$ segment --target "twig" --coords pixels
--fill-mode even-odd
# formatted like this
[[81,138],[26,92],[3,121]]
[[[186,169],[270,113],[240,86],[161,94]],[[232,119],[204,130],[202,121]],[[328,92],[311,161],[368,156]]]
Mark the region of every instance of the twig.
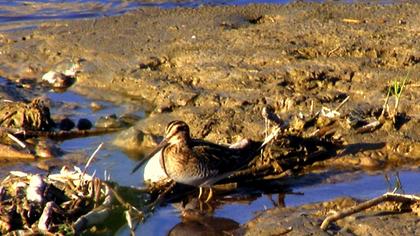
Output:
[[135,233],[133,229],[132,219],[129,211],[127,209],[125,212],[124,210],[124,214],[127,222],[128,227],[130,230],[130,235],[135,235]]
[[380,122],[382,121],[376,120],[374,120],[374,121],[368,124],[363,126],[356,130],[356,133],[359,133],[372,132],[378,128],[382,126],[380,125],[384,124]]
[[384,123],[384,116],[389,100],[389,99],[391,92],[391,88],[389,88],[387,94],[384,104],[383,103],[382,111],[378,119],[381,122],[379,123]]
[[313,116],[314,112],[314,102],[311,98],[311,100],[310,103],[311,101],[310,108],[310,113],[309,111],[310,116]]
[[93,209],[84,215],[80,216],[73,225],[73,228],[77,235],[81,233],[84,230],[94,225],[96,225],[103,222],[106,218],[108,218],[112,211],[112,203],[114,202],[115,198],[115,197],[111,191],[104,191],[107,192],[105,198],[103,202],[100,206]]
[[285,170],[287,171],[284,171],[278,174],[274,175],[268,175],[263,177],[262,179],[265,180],[274,180],[283,178],[291,174],[291,171],[289,170]]
[[336,111],[337,111],[343,107],[345,103],[349,100],[350,96],[348,96],[333,110]]
[[112,207],[109,205],[102,205],[96,208],[95,208],[84,215],[83,215],[77,219],[75,223],[73,225],[74,231],[75,229],[76,234],[80,234],[82,231],[92,226],[102,223],[111,215]]
[[0,122],[0,124],[1,124],[8,119],[17,113],[17,111],[14,111],[4,117],[2,119]]
[[88,160],[84,168],[83,175],[85,174],[87,169],[93,160],[98,151],[101,149],[104,143],[102,142],[101,142],[96,149],[92,154]]
[[150,204],[148,206],[151,212],[152,211],[156,208],[156,206],[160,205],[162,201],[166,195],[168,193],[175,187],[176,183],[175,181],[172,181],[168,187],[161,193],[159,195],[155,201],[154,201]]
[[139,214],[139,216],[143,216],[143,212],[139,210],[135,207],[123,199],[123,197],[111,186],[112,185],[106,182],[103,182],[103,184],[105,184],[112,193],[115,198],[125,209],[129,210],[133,210]]
[[268,143],[273,140],[273,139],[277,137],[277,136],[281,130],[281,127],[279,126],[277,127],[275,127],[270,134],[270,135],[267,136],[264,140],[264,141],[259,148],[259,150],[262,150],[267,144]]
[[327,53],[327,56],[330,56],[339,49],[340,49],[340,46],[337,46],[337,47],[331,50]]
[[77,187],[77,189],[82,185],[83,179],[86,173],[86,171],[91,162],[97,153],[103,145],[103,143],[102,143],[100,144],[99,144],[95,151],[92,154],[88,160],[88,162],[87,162],[81,175],[80,174],[80,178],[79,185]]
[[233,174],[228,177],[228,179],[230,179],[245,176],[252,174],[258,173],[258,172],[267,170],[271,168],[272,167],[271,163],[267,163],[259,166],[246,169],[234,172]]
[[11,134],[7,132],[7,136],[12,140],[17,143],[17,144],[23,148],[26,148],[26,144],[20,140],[12,134]]
[[336,212],[332,215],[328,216],[322,223],[320,227],[322,230],[326,230],[328,228],[329,224],[335,221],[356,213],[364,210],[379,204],[383,202],[389,201],[400,202],[420,202],[420,196],[414,195],[409,195],[401,194],[390,192],[384,194],[383,195],[372,199],[361,203],[357,205],[344,210],[340,212]]
[[[126,216],[127,223],[130,229],[130,233],[132,236],[134,232],[140,222],[144,220],[145,216],[145,214],[140,210],[135,207],[128,202],[124,200],[122,196],[120,196],[118,192],[108,183],[107,182],[103,182],[111,192],[115,198],[121,205],[123,207],[126,209],[125,214],[125,218]],[[136,215],[135,218],[137,219],[136,224],[133,225],[133,222],[131,214],[133,211]]]
[[64,131],[41,131],[27,130],[14,128],[10,128],[0,127],[0,133],[7,132],[11,133],[14,135],[24,139],[28,138],[37,137],[46,137],[51,139],[62,140],[84,137],[99,135],[120,131],[122,128],[110,128],[102,129],[86,130]]
[[346,23],[350,23],[357,24],[362,23],[362,21],[357,19],[345,18],[344,19],[343,17],[342,22]]

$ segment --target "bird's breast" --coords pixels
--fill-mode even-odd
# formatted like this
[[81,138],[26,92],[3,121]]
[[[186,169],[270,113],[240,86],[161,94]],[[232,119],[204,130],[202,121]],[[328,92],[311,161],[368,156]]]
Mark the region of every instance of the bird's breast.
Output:
[[168,176],[162,166],[161,163],[160,158],[161,160],[162,151],[159,151],[147,161],[144,171],[143,176],[145,182],[152,182],[152,183],[161,181],[168,178]]

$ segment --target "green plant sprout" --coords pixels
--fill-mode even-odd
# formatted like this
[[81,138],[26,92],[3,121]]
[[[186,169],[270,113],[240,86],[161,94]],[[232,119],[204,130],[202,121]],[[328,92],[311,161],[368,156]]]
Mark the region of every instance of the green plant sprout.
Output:
[[390,86],[388,94],[389,93],[391,93],[395,96],[396,100],[393,113],[392,116],[394,119],[396,115],[397,115],[399,103],[400,103],[400,99],[405,87],[405,85],[409,77],[409,73],[407,73],[407,74],[401,82],[396,79],[393,82],[392,86]]
[[388,90],[386,98],[383,107],[382,112],[379,118],[379,121],[384,122],[384,118],[385,112],[387,109],[388,104],[390,96],[395,96],[396,101],[395,102],[394,108],[392,113],[389,113],[389,115],[394,121],[395,123],[395,118],[398,112],[399,102],[400,104],[400,99],[404,90],[406,82],[408,81],[409,75],[409,71],[407,74],[401,82],[396,79],[394,79],[392,83],[388,88]]

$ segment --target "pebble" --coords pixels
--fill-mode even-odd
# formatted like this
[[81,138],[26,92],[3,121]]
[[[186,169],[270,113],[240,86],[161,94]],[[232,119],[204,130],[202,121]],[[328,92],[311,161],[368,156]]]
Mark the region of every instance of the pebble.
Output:
[[120,122],[115,114],[113,114],[108,116],[102,117],[101,117],[96,121],[95,126],[95,127],[100,128],[117,128],[121,127],[121,120]]
[[67,88],[71,86],[74,82],[75,81],[74,77],[71,77],[64,74],[60,72],[52,71],[50,71],[48,72],[42,76],[42,80],[47,82],[54,88]]
[[75,127],[75,123],[70,119],[69,118],[65,118],[61,120],[59,124],[59,129],[61,130],[68,131],[74,128]]
[[91,102],[90,104],[90,108],[94,111],[98,111],[103,109],[103,105],[97,102]]
[[137,115],[133,114],[124,114],[118,119],[126,126],[130,126],[134,125],[137,121],[141,119],[141,117]]
[[77,124],[77,128],[80,130],[88,130],[92,128],[92,126],[93,126],[91,121],[87,119],[83,118],[79,119],[79,120]]

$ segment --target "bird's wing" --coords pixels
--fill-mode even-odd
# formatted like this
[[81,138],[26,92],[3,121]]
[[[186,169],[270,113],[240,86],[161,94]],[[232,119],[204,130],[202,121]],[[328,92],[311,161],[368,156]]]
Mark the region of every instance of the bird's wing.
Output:
[[192,150],[195,156],[197,157],[201,164],[207,167],[209,171],[214,170],[220,173],[230,171],[236,170],[242,164],[247,161],[246,157],[241,155],[242,153],[237,150],[228,148],[224,146],[212,145],[197,145],[193,146]]

